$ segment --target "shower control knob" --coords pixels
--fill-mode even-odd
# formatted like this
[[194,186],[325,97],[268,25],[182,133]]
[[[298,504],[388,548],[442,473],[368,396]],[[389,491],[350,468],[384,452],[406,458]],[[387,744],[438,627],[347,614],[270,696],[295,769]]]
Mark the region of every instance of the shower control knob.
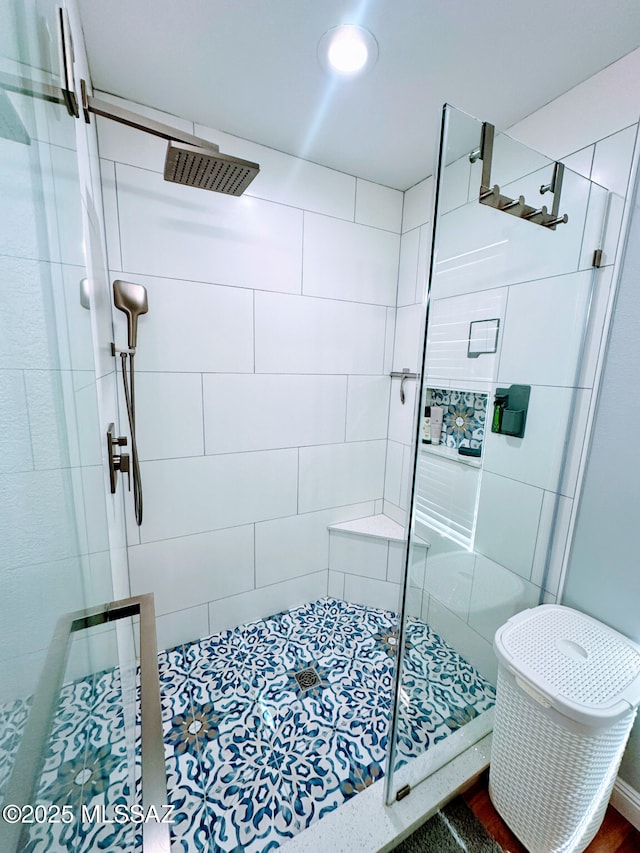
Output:
[[[120,454],[114,461],[114,467],[122,473],[126,473],[128,477],[128,490],[131,491],[131,479],[130,462],[130,458],[129,454]],[[126,438],[125,441],[126,444]]]
[[115,436],[115,427],[112,422],[108,428],[106,437],[107,439],[107,446],[111,493],[114,494],[116,490],[117,480],[117,472],[127,473],[129,481],[129,491],[131,488],[130,455],[118,452],[119,448],[127,445],[128,441],[127,436]]

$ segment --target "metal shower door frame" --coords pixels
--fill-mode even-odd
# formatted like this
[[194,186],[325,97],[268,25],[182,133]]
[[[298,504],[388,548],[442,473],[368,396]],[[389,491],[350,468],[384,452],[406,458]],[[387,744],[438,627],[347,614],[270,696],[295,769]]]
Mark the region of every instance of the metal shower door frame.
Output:
[[[3,801],[21,808],[34,803],[48,739],[67,663],[72,638],[75,632],[123,619],[140,616],[140,651],[142,804],[144,814],[163,815],[167,805],[167,787],[161,712],[154,601],[152,592],[64,615],[58,620],[34,697],[31,710]],[[142,824],[142,853],[170,853],[170,824],[146,819]],[[3,820],[0,824],[0,849],[5,853],[19,853],[25,824],[19,823],[10,824]]]

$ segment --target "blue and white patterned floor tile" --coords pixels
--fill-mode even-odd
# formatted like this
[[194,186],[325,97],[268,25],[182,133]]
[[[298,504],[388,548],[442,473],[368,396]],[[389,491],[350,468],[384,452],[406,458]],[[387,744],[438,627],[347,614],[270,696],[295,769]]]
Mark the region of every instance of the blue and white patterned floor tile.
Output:
[[[397,617],[394,613],[326,598],[158,654],[169,802],[175,807],[172,851],[183,853],[268,853],[383,776],[388,744],[397,651]],[[139,753],[135,759],[135,773],[129,769],[119,674],[114,670],[64,686],[42,777],[39,802],[113,806],[140,800]],[[471,666],[420,620],[408,619],[396,766],[419,754],[494,704],[495,691]],[[56,850],[83,853],[99,849],[131,853],[140,848],[140,833],[132,826],[79,825],[53,830],[40,828],[29,838],[28,853]],[[0,757],[0,789],[6,778],[28,711],[28,702],[0,708]],[[303,669],[311,681],[295,679]]]
[[495,702],[495,689],[460,655],[423,622],[414,618],[408,618],[406,628],[405,652],[401,686],[401,698],[398,720],[398,745],[396,769],[412,758],[421,754],[473,718],[492,707]]
[[14,766],[15,758],[25,729],[31,706],[31,698],[27,699],[19,699],[13,702],[0,705],[0,802],[4,796],[4,791]]
[[82,806],[86,807],[93,814],[111,813],[116,804],[130,804],[134,799],[128,794],[136,771],[128,772],[128,756],[119,671],[110,670],[64,686],[60,695],[34,806],[71,806],[74,818],[72,823],[37,823],[27,828],[21,849],[29,853],[44,851],[135,850],[135,828],[133,824],[109,824],[97,819],[82,822]]

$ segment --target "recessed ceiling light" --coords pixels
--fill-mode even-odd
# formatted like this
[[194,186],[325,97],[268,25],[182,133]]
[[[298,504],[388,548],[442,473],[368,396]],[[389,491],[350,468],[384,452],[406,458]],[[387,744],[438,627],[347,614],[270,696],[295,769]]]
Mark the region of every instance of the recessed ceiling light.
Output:
[[354,76],[370,69],[378,59],[378,46],[374,37],[367,29],[354,25],[341,25],[327,31],[322,37],[318,46],[318,54],[321,64],[330,71],[346,76]]

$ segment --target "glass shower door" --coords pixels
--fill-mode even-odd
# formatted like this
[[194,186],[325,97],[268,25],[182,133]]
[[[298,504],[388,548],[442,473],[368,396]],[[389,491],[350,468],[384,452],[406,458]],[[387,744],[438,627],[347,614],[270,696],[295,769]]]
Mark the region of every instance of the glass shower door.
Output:
[[[113,601],[112,567],[104,483],[103,441],[98,410],[98,385],[104,378],[95,367],[83,221],[88,202],[82,197],[75,123],[63,105],[37,97],[44,91],[59,92],[56,3],[0,0],[0,409],[0,625],[0,804],[13,806],[0,821],[1,849],[79,849],[107,843],[112,827],[97,819],[101,814],[91,810],[83,824],[81,806],[110,805],[135,799],[135,659],[132,682],[122,682],[122,643],[111,623],[79,631],[54,666],[47,656],[60,618]],[[63,689],[36,713],[34,696],[45,694],[59,678]]]
[[387,790],[389,803],[406,784],[415,785],[490,731],[498,668],[491,641],[497,628],[516,612],[557,598],[594,375],[593,351],[599,340],[610,279],[594,266],[594,250],[600,248],[608,195],[605,189],[448,105],[444,110],[436,189],[421,392],[417,414],[417,436],[407,566],[399,680]]

